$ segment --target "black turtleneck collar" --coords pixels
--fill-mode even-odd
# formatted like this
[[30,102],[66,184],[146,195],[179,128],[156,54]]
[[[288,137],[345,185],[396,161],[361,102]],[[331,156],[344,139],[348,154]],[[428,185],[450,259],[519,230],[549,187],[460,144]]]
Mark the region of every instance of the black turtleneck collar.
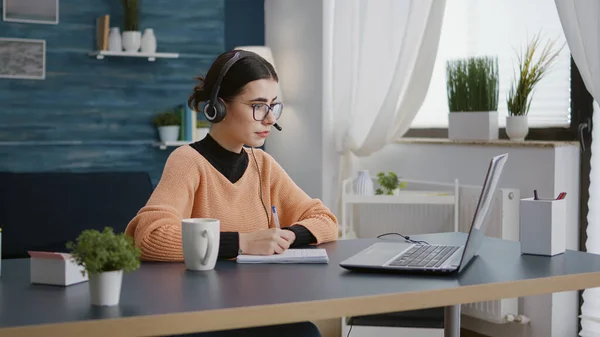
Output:
[[231,182],[234,183],[239,180],[246,170],[248,163],[248,154],[243,148],[239,154],[228,150],[223,147],[208,133],[205,138],[189,145],[203,156],[222,174]]

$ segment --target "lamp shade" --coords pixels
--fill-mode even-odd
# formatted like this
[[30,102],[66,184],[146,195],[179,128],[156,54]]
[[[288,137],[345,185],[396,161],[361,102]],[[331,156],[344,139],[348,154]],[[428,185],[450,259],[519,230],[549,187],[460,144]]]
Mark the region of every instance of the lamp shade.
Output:
[[[239,46],[234,49],[249,51],[257,54],[262,57],[272,65],[276,72],[278,72],[276,67],[275,64],[272,52],[270,48],[266,46]],[[279,87],[278,97],[280,101],[283,101],[283,95],[281,86],[280,82]]]

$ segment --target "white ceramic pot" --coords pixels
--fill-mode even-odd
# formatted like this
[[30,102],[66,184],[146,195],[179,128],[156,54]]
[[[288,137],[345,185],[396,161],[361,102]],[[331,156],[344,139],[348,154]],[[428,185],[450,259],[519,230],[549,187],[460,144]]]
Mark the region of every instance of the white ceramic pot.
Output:
[[453,112],[449,113],[448,139],[456,140],[497,140],[499,135],[498,128],[498,111],[490,111],[488,112]]
[[120,31],[119,27],[112,27],[109,34],[108,39],[108,50],[111,51],[119,52],[123,50],[122,45],[122,40]]
[[374,185],[368,170],[360,170],[358,174],[357,178],[354,179],[353,184],[354,193],[358,195],[365,195],[369,196],[374,195]]
[[126,52],[133,53],[138,52],[141,46],[141,33],[138,31],[125,31],[122,35],[122,43],[123,47]]
[[104,272],[97,274],[89,274],[89,287],[91,300],[91,304],[97,306],[110,306],[117,305],[120,299],[122,280],[123,273],[122,269],[117,271]]
[[197,140],[201,140],[204,139],[209,132],[210,129],[208,128],[204,128],[205,127],[201,128],[197,128],[196,131]]
[[157,42],[152,28],[146,28],[141,39],[141,51],[144,53],[155,53],[157,49]]
[[174,125],[172,126],[164,126],[158,127],[158,129],[160,141],[164,143],[169,142],[174,142],[178,140],[180,131],[180,126]]
[[528,133],[528,121],[527,115],[522,116],[506,116],[506,132],[509,138],[514,141],[524,141]]

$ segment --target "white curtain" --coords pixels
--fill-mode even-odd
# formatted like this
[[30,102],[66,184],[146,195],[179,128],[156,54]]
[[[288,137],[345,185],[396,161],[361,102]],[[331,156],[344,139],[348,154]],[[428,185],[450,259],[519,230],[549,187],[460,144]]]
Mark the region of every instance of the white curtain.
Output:
[[[339,197],[342,181],[355,176],[357,156],[368,156],[405,134],[424,100],[429,84],[436,57],[446,0],[330,0],[325,2],[325,36],[324,50],[325,60],[325,81],[326,109],[330,110],[335,132],[335,140],[339,170],[335,185],[337,191],[334,195]],[[338,206],[337,200],[332,204]]]
[[[594,106],[593,123],[595,127],[592,132],[590,185],[588,206],[589,210],[587,217],[588,222],[587,233],[586,250],[591,253],[600,254],[600,210],[594,205],[599,203],[600,197],[600,116],[597,105],[600,100],[600,19],[600,0],[555,0],[556,5],[566,38],[573,58],[580,72],[586,87],[595,100]],[[600,288],[586,289],[583,294],[584,302],[582,306],[582,314],[581,318],[582,330],[579,336],[600,336]]]

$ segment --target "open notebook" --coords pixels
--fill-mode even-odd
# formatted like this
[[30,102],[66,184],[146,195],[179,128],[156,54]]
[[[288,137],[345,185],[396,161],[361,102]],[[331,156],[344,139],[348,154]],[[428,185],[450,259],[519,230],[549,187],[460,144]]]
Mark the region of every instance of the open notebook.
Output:
[[289,249],[280,254],[277,254],[265,256],[261,255],[237,255],[237,263],[329,263],[328,255],[325,249]]

